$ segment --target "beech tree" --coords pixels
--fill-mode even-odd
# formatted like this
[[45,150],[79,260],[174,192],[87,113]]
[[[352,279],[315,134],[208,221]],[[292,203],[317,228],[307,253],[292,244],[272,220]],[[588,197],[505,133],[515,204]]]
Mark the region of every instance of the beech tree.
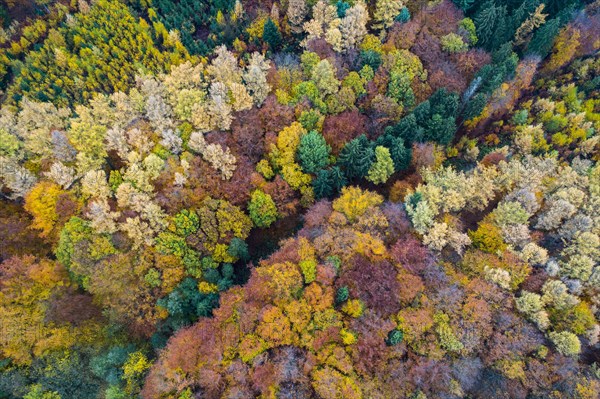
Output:
[[262,104],[270,92],[271,88],[267,81],[267,72],[270,68],[269,64],[261,54],[254,52],[251,57],[249,64],[244,74],[244,81],[254,100],[254,103],[258,106],[262,105]]
[[287,16],[292,28],[292,31],[297,34],[302,32],[302,26],[306,17],[308,13],[308,8],[305,0],[289,0],[288,7],[286,13]]
[[260,190],[255,190],[252,194],[251,199],[248,205],[248,211],[253,222],[256,226],[262,228],[269,227],[273,222],[277,220],[278,214],[276,206],[270,195]]
[[334,68],[328,60],[322,60],[316,64],[312,70],[311,75],[311,79],[315,84],[322,94],[324,96],[335,94],[338,90],[340,83],[335,76],[335,72]]
[[393,23],[396,18],[400,13],[401,10],[404,6],[404,2],[401,0],[378,0],[375,7],[374,20],[377,21],[376,28],[381,29],[389,28]]
[[340,50],[347,51],[357,46],[362,40],[367,33],[366,25],[369,18],[366,6],[362,0],[359,0],[350,8],[346,11],[346,15],[340,20],[339,29],[341,36]]
[[380,184],[385,183],[388,179],[394,172],[394,164],[390,155],[390,151],[386,147],[380,146],[375,147],[375,160],[368,172],[367,179],[375,184]]
[[569,332],[564,331],[562,332],[550,332],[549,335],[550,340],[555,344],[558,351],[562,354],[569,356],[578,356],[581,351],[581,344],[577,336]]

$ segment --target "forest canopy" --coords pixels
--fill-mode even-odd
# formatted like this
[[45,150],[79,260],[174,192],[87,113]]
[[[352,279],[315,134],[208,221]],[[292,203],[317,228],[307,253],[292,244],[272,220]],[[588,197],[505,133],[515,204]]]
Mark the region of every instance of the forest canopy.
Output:
[[540,0],[6,0],[0,8],[0,399],[259,398],[368,399],[537,398],[596,399],[600,394],[600,0]]

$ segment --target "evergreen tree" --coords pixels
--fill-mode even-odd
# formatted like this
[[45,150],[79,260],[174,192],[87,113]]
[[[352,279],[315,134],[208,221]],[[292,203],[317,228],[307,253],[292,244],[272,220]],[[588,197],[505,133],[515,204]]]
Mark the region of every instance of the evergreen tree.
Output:
[[381,58],[381,54],[375,51],[371,50],[367,50],[365,51],[361,51],[360,56],[360,64],[359,62],[360,67],[359,69],[365,66],[365,65],[369,65],[373,70],[373,71],[377,71],[382,62]]
[[329,162],[330,147],[326,142],[323,136],[318,132],[313,130],[301,137],[298,152],[298,157],[303,170],[306,173],[315,173],[319,170],[327,166]]
[[456,117],[459,106],[459,96],[455,93],[449,92],[444,88],[438,90],[431,96],[429,100],[430,106],[430,114],[439,114],[443,117]]
[[458,7],[465,13],[472,7],[475,0],[453,0],[453,1],[456,5]]
[[348,286],[341,286],[336,292],[335,301],[338,305],[348,300],[349,296],[349,290]]
[[400,11],[400,12],[396,18],[396,22],[397,21],[401,23],[405,23],[411,20],[411,15],[409,10],[407,7],[403,7]]
[[269,18],[265,24],[263,34],[263,39],[269,46],[272,51],[275,51],[279,49],[282,43],[282,37],[278,27],[273,21]]
[[366,136],[363,134],[345,145],[340,154],[339,163],[345,171],[345,175],[350,179],[359,178],[366,176],[374,161],[375,155],[374,151],[369,142]]
[[382,146],[388,148],[392,159],[394,164],[394,170],[399,171],[407,169],[410,164],[411,156],[411,150],[405,146],[403,138],[395,137],[390,133],[385,133],[377,139],[375,144],[378,146]]
[[468,101],[462,114],[462,118],[465,120],[469,120],[479,116],[485,107],[487,103],[487,97],[484,93],[479,93],[474,96]]
[[452,140],[457,129],[456,122],[454,117],[444,117],[439,114],[434,114],[428,122],[424,137],[426,141],[431,141],[445,145],[449,144]]
[[489,0],[481,6],[479,11],[475,16],[474,20],[477,31],[477,36],[483,46],[489,48],[490,43],[495,40],[499,24],[503,23],[502,20],[506,15],[506,8],[504,7],[496,6],[492,0]]
[[350,4],[348,2],[340,0],[338,0],[336,4],[337,14],[338,18],[343,18],[346,14],[347,10],[350,8]]
[[539,56],[543,59],[550,53],[556,36],[561,28],[562,24],[559,18],[556,18],[549,21],[537,30],[533,36],[527,47],[526,54],[534,54]]
[[393,346],[399,344],[403,339],[404,335],[402,331],[397,329],[394,329],[389,332],[387,337],[385,341],[386,345],[391,346]]
[[328,169],[322,169],[317,172],[316,177],[313,181],[312,184],[315,196],[317,199],[330,197],[340,192],[342,188],[346,186],[348,182],[343,172],[339,166],[334,166]]
[[385,130],[385,134],[390,134],[398,138],[403,139],[406,144],[409,145],[415,142],[422,142],[424,138],[424,129],[417,123],[416,116],[413,112],[402,119],[397,124],[392,126],[388,126]]
[[330,174],[330,182],[334,193],[337,193],[341,191],[343,187],[345,187],[348,183],[348,181],[342,170],[339,166],[334,166],[329,170]]
[[317,172],[316,177],[312,182],[313,191],[316,199],[326,198],[331,196],[333,193],[333,188],[331,182],[331,175],[330,170],[322,169]]

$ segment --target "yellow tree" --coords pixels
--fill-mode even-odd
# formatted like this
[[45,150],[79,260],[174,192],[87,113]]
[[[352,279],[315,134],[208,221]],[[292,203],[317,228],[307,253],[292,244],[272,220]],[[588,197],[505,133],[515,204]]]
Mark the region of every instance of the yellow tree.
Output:
[[27,195],[25,199],[25,208],[33,217],[32,227],[41,231],[40,236],[47,237],[53,232],[59,219],[59,215],[56,209],[59,198],[63,195],[68,195],[59,186],[54,183],[47,181],[42,181],[35,186]]
[[22,258],[11,258],[0,265],[0,325],[4,327],[0,339],[0,355],[12,359],[16,364],[23,365],[29,364],[34,357],[42,355],[50,351],[69,348],[72,344],[93,341],[96,337],[94,324],[89,322],[84,323],[81,327],[75,328],[68,323],[55,324],[49,316],[50,304],[54,298],[64,296],[69,288],[70,284],[67,272],[59,263],[48,260],[37,261],[34,256],[26,256]]

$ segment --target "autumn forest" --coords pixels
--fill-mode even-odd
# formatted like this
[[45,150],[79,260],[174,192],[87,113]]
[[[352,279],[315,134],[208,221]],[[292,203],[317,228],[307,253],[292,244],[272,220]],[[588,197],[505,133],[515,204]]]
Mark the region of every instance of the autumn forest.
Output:
[[600,0],[3,0],[0,4],[0,399],[600,399]]

